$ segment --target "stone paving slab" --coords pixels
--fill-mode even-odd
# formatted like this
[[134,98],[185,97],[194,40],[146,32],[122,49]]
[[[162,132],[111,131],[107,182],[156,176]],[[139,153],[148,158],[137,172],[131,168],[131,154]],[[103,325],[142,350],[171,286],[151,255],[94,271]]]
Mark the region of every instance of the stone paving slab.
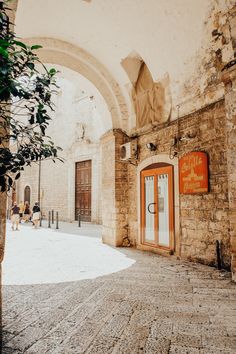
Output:
[[85,353],[94,354],[119,353],[134,354],[138,353],[157,354],[236,354],[236,285],[229,280],[230,274],[203,265],[184,262],[171,258],[162,257],[146,252],[129,249],[120,249],[125,255],[137,261],[130,268],[91,280],[84,280],[66,283],[54,284],[7,286],[3,286],[3,354],[69,354]]

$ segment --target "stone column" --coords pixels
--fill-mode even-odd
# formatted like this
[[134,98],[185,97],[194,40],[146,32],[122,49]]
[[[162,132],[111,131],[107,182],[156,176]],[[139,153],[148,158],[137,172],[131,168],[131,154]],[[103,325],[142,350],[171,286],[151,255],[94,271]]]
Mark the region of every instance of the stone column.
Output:
[[232,256],[231,261],[232,279],[236,282],[236,64],[223,72],[222,77],[225,87],[225,98],[226,120],[226,133],[227,155],[228,184],[229,208],[230,235],[231,241],[231,246]]
[[123,238],[127,236],[127,227],[126,229],[128,213],[128,177],[127,164],[120,161],[120,145],[128,141],[126,136],[120,129],[115,129],[105,134],[101,139],[102,169],[102,223],[103,227],[102,236],[103,242],[115,246],[122,246]]

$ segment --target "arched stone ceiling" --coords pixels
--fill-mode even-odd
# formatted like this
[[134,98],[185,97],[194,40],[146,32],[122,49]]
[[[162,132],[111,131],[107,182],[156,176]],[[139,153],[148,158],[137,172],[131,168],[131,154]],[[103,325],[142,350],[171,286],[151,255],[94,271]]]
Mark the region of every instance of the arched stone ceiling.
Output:
[[126,103],[119,87],[111,75],[107,72],[106,68],[87,52],[67,42],[56,39],[38,37],[40,38],[28,38],[24,41],[30,45],[37,43],[44,47],[38,51],[39,58],[42,62],[61,65],[81,74],[86,78],[99,90],[105,101],[112,118],[113,128],[120,128],[127,130],[127,125],[128,115]]
[[71,0],[67,2],[63,0],[42,0],[38,1],[28,0],[19,0],[16,21],[16,32],[23,37],[46,37],[57,38],[74,44],[88,51],[109,69],[119,83],[126,84],[128,79],[120,64],[121,60],[134,50],[140,54],[148,66],[154,79],[158,79],[166,72],[177,73],[183,70],[184,62],[192,56],[200,46],[203,26],[210,0],[93,0],[89,2],[80,0]]
[[[54,67],[58,71],[57,78],[57,83],[59,87],[57,95],[53,96],[56,105],[55,110],[51,115],[51,116],[55,115],[56,119],[50,122],[50,126],[54,123],[56,127],[54,131],[54,135],[48,131],[49,136],[53,136],[58,133],[59,140],[58,145],[62,146],[60,142],[62,138],[61,135],[61,130],[57,131],[57,124],[58,114],[62,116],[69,125],[69,121],[73,126],[73,121],[77,121],[77,123],[86,125],[86,132],[92,142],[98,142],[101,136],[111,129],[113,126],[112,117],[104,98],[96,87],[87,79],[82,75],[66,67],[48,63],[50,64],[46,64],[48,68]],[[70,147],[71,144],[71,137],[67,138],[71,132],[69,127],[68,132],[65,132],[63,138]],[[86,122],[85,120],[85,115],[88,114]]]
[[[121,105],[128,105],[125,109],[130,118],[132,114],[132,105],[130,99],[130,92],[131,82],[120,62],[133,52],[137,52],[147,65],[155,81],[160,80],[167,72],[170,78],[170,87],[173,95],[178,94],[178,89],[194,71],[194,58],[201,47],[204,36],[204,29],[209,11],[214,4],[231,0],[71,0],[67,2],[63,0],[18,0],[18,5],[16,17],[16,34],[24,38],[48,38],[61,40],[85,51],[102,64],[115,80],[125,100]],[[133,126],[132,122],[129,127]]]

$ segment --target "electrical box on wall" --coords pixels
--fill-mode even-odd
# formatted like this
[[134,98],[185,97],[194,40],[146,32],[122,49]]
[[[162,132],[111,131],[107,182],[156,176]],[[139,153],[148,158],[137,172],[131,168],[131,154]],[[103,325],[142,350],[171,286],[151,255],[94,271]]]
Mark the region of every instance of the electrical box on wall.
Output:
[[126,143],[120,146],[120,159],[123,161],[125,161],[136,158],[137,152],[137,142],[133,140],[133,141]]

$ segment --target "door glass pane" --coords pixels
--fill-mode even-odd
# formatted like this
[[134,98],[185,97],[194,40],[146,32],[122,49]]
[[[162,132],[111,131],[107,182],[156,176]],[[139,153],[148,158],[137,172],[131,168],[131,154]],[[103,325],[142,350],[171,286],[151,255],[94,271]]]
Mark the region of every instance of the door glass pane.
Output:
[[155,238],[155,232],[154,228],[155,222],[155,216],[154,211],[155,213],[154,196],[154,176],[146,176],[145,179],[145,240],[150,242],[154,242]]
[[161,174],[163,175],[158,175],[158,227],[159,243],[160,245],[169,246],[169,219],[168,190],[168,174]]

